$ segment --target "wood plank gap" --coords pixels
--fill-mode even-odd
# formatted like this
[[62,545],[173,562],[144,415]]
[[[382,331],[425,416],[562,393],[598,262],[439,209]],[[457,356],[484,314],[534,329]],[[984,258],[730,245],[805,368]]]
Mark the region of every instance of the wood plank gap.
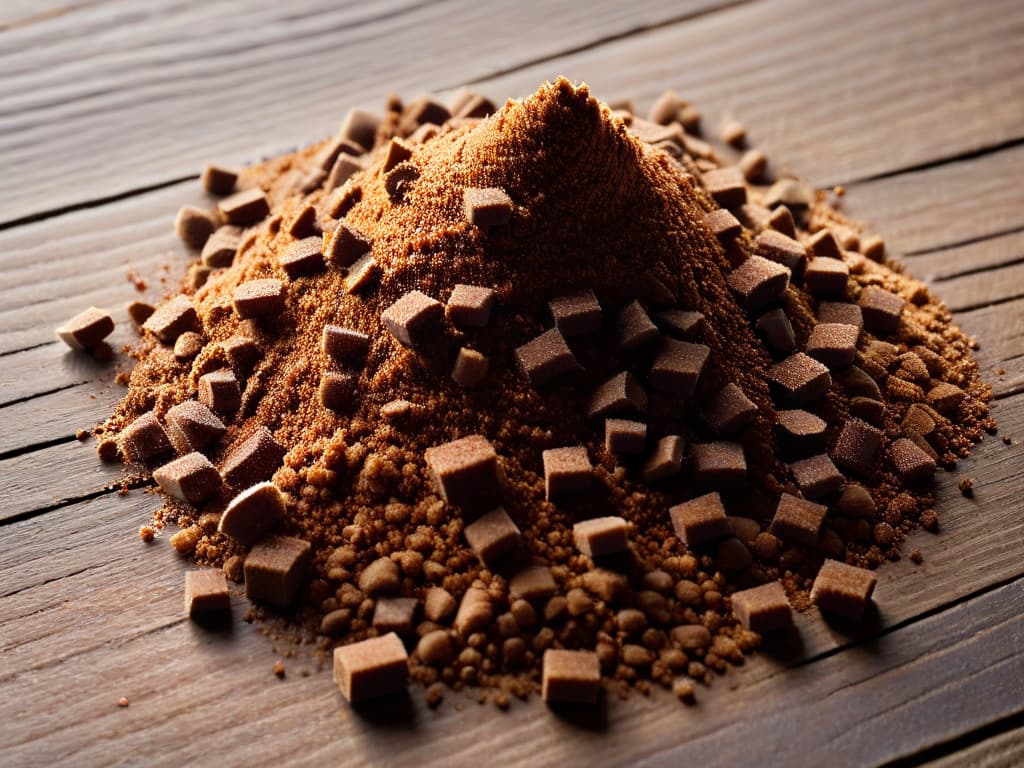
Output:
[[10,400],[4,402],[0,402],[0,411],[4,408],[38,398],[44,396],[49,395],[79,386],[88,382],[88,380],[84,380],[75,382],[55,388]]
[[982,727],[966,733],[948,741],[934,745],[922,751],[884,763],[880,768],[914,768],[967,749],[989,739],[1024,726],[1024,710],[992,722]]
[[7,350],[0,352],[0,357],[16,354],[33,350],[42,347],[51,345],[54,342],[47,341],[45,342],[41,342],[18,349]]
[[932,278],[931,283],[940,284],[947,281],[959,278],[990,272],[998,271],[1002,269],[1024,263],[1024,255],[1013,259],[995,264],[987,265],[974,268],[968,268],[964,270],[941,275]]
[[955,311],[959,313],[964,313],[997,306],[1008,303],[1014,302],[1024,296],[1024,291],[1007,296],[1001,297],[998,299],[973,303],[969,303],[957,306]]
[[35,451],[55,446],[64,443],[75,441],[77,438],[73,434],[34,443],[9,450],[0,453],[0,461],[13,458]]
[[901,258],[909,258],[939,253],[997,238],[1024,232],[1024,227],[1017,226],[986,233],[928,248],[907,251],[900,254]]
[[[0,528],[26,520],[30,520],[77,503],[93,500],[114,493],[121,493],[121,487],[113,488],[105,488],[72,498],[60,500],[52,504],[21,512],[0,520]],[[130,489],[136,489],[148,486],[148,483],[140,482],[126,484],[124,487]]]
[[930,170],[959,162],[977,159],[1003,151],[1013,149],[1024,145],[1024,136],[984,146],[968,151],[946,156],[942,156],[925,162],[903,166],[880,173],[861,177],[854,177],[841,183],[844,186],[851,187],[866,183],[892,178],[907,174]]

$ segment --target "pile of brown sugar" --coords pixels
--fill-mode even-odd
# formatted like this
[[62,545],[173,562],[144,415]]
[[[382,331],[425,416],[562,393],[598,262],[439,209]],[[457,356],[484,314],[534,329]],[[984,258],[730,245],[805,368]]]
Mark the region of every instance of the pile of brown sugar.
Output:
[[[583,87],[561,80],[495,110],[483,97],[460,93],[455,103],[390,101],[384,118],[353,111],[334,140],[242,171],[209,168],[203,183],[221,198],[215,211],[183,210],[178,231],[201,254],[180,292],[144,320],[127,397],[97,433],[102,456],[122,459],[133,477],[156,475],[168,500],[156,523],[181,526],[171,540],[179,551],[245,585],[261,616],[280,616],[317,634],[323,651],[379,637],[378,651],[343,653],[336,671],[346,697],[370,695],[404,684],[403,669],[438,703],[444,687],[479,686],[500,705],[544,687],[548,698],[590,699],[599,679],[646,690],[654,681],[685,697],[757,646],[761,633],[789,623],[789,605],[859,614],[875,583],[866,570],[896,557],[907,531],[936,525],[930,474],[962,457],[992,424],[970,344],[929,289],[886,260],[883,244],[796,179],[767,179],[764,155],[717,150],[700,138],[695,109],[669,92],[646,119],[601,104]],[[190,585],[191,605],[223,605],[223,588]],[[743,130],[730,124],[726,139],[741,145]]]

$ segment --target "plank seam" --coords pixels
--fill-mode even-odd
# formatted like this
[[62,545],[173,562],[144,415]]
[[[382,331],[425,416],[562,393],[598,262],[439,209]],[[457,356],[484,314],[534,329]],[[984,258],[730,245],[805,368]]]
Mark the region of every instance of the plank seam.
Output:
[[84,380],[78,381],[52,389],[17,398],[4,402],[0,403],[0,409],[29,401],[41,397],[53,394],[85,384],[90,380]]
[[912,754],[900,757],[882,764],[878,768],[915,768],[963,750],[1007,732],[1024,726],[1024,709],[1015,713],[996,720],[981,727]]
[[1020,233],[1024,232],[1024,226],[1008,228],[966,238],[937,246],[916,250],[906,252],[901,255],[904,257],[912,257],[929,255],[955,249],[961,247],[980,243],[988,240]]
[[11,459],[33,452],[37,450],[41,450],[77,440],[76,435],[65,435],[63,436],[11,449],[0,453],[0,461]]
[[977,159],[1006,150],[1024,146],[1024,136],[986,145],[975,149],[919,163],[908,165],[879,173],[861,177],[855,177],[842,183],[848,187],[857,186],[862,184],[894,178],[906,174],[926,171],[961,162]]

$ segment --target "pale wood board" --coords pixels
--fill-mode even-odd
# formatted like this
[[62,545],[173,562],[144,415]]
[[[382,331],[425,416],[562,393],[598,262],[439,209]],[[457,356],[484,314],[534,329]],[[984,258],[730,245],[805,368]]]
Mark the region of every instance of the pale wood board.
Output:
[[929,768],[1017,768],[1024,763],[1024,727],[1020,727],[975,744],[963,750],[928,763]]

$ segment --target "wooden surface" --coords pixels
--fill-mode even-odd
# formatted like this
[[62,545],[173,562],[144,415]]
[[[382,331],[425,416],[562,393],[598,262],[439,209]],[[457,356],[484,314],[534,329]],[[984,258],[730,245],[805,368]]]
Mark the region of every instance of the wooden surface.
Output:
[[[775,0],[632,3],[291,2],[19,2],[0,10],[0,271],[0,484],[0,765],[475,764],[479,763],[700,765],[1018,765],[1024,757],[1024,312],[1024,6],[1015,0],[827,3]],[[182,563],[163,539],[146,547],[134,533],[159,502],[142,488],[122,496],[108,488],[118,475],[73,435],[103,418],[120,395],[112,376],[129,361],[103,366],[66,352],[52,338],[52,327],[88,303],[116,308],[119,341],[130,341],[123,305],[138,295],[128,273],[143,274],[155,299],[175,282],[185,261],[170,226],[179,205],[202,200],[193,178],[206,158],[240,162],[285,150],[331,132],[349,105],[378,106],[389,89],[408,96],[470,82],[496,99],[526,93],[559,72],[588,81],[602,98],[636,97],[642,108],[667,85],[697,100],[712,127],[723,112],[738,116],[777,166],[792,168],[818,185],[847,184],[846,211],[871,222],[915,274],[929,281],[981,344],[978,354],[995,392],[994,413],[1012,446],[990,437],[939,486],[942,533],[914,536],[926,559],[918,566],[906,559],[880,570],[876,619],[860,629],[827,624],[814,611],[800,617],[801,646],[770,648],[719,680],[688,710],[662,694],[609,701],[599,716],[556,715],[534,700],[503,714],[455,694],[431,712],[416,689],[398,705],[357,712],[342,704],[329,676],[299,647],[282,682],[270,670],[283,651],[239,617],[228,634],[203,631],[180,617]],[[960,474],[975,478],[976,496],[966,500],[954,488]]]

